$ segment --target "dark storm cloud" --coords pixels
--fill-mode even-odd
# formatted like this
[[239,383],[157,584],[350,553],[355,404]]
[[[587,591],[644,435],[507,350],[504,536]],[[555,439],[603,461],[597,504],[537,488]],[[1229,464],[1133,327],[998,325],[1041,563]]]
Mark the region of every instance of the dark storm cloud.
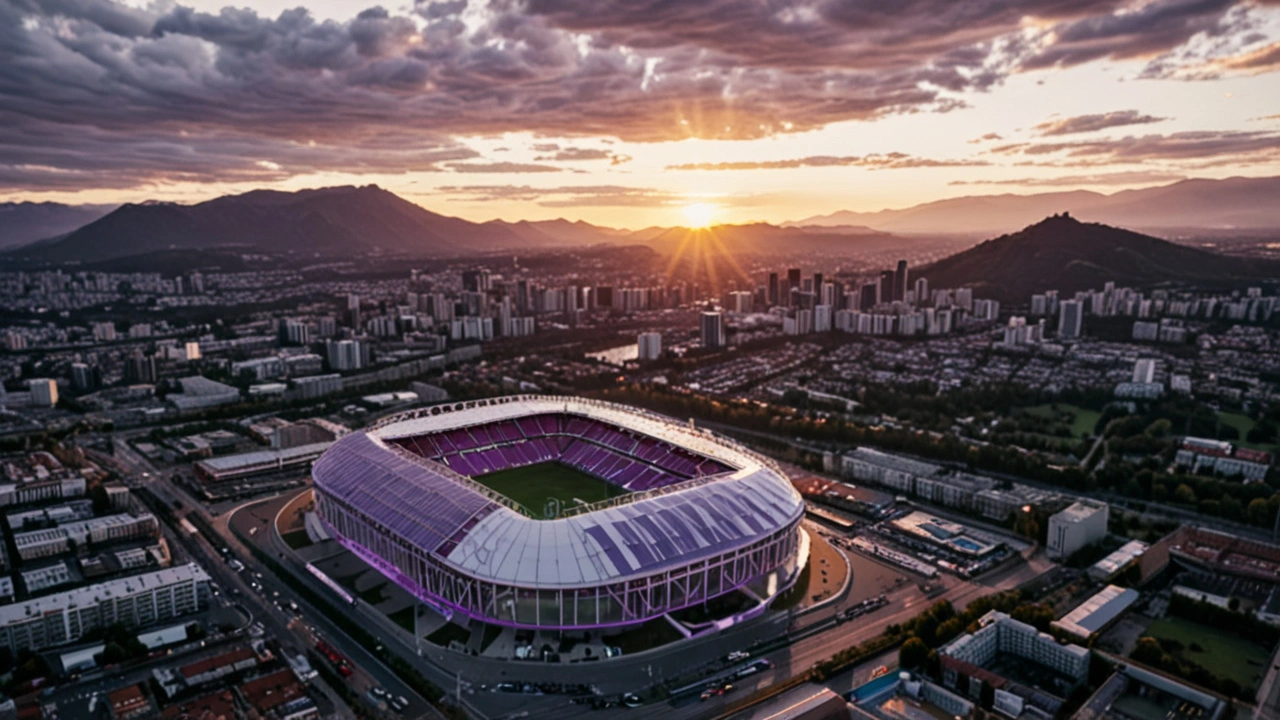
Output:
[[1033,127],[1041,136],[1054,136],[1090,132],[1114,127],[1161,122],[1168,119],[1144,114],[1136,110],[1127,110],[1104,113],[1084,115],[1050,120]]
[[[207,13],[162,2],[145,11],[107,0],[0,0],[0,174],[29,190],[69,186],[101,173],[85,187],[127,186],[195,178],[265,180],[313,171],[390,172],[437,168],[438,162],[475,156],[455,138],[511,132],[661,141],[693,137],[747,139],[902,112],[943,111],[965,107],[961,93],[986,90],[1020,69],[1168,52],[1199,33],[1221,35],[1245,27],[1228,0],[1154,0],[1135,9],[1127,0],[904,0],[890,4],[868,0],[687,0],[517,0],[419,2],[408,16],[373,6],[343,22],[318,20],[301,8],[267,18],[242,7]],[[559,147],[543,151],[551,160],[626,159],[620,154]],[[1274,66],[1273,54],[1241,55],[1239,71],[1260,71]]]

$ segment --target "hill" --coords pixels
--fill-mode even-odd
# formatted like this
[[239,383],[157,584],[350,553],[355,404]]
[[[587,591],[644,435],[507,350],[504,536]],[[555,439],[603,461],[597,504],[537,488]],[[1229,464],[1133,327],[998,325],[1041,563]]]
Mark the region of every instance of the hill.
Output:
[[843,225],[862,225],[882,231],[904,233],[930,233],[989,234],[1006,228],[1026,225],[1050,214],[1068,212],[1083,220],[1154,231],[1166,228],[1243,229],[1271,229],[1280,227],[1280,177],[1260,178],[1235,177],[1223,179],[1190,179],[1159,187],[1121,191],[1109,195],[1088,191],[1052,192],[1026,195],[1008,194],[957,197],[904,208],[867,212],[840,211],[829,215],[811,217],[785,225],[799,227],[825,227]]
[[237,248],[312,256],[337,256],[358,252],[379,252],[425,256],[447,256],[577,242],[556,237],[554,226],[540,230],[535,224],[479,223],[434,213],[371,184],[363,187],[342,186],[293,192],[254,191],[191,205],[152,202],[126,205],[54,241],[23,249],[18,254],[27,259],[91,262],[168,250],[202,250]]
[[70,232],[105,215],[116,207],[112,205],[68,205],[50,202],[35,203],[31,202],[0,203],[0,248],[16,247]]
[[1064,297],[1082,289],[1101,288],[1108,280],[1127,286],[1146,287],[1175,283],[1225,287],[1280,277],[1280,262],[1270,262],[1218,254],[1099,223],[1084,223],[1065,215],[1055,215],[1015,233],[1004,235],[914,271],[912,276],[928,278],[931,287],[974,287],[983,296],[1013,303],[1025,303],[1033,293],[1056,288]]

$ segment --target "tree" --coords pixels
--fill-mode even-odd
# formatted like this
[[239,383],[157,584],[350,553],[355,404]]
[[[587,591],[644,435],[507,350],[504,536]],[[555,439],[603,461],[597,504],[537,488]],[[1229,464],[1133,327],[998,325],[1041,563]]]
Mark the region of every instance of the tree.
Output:
[[900,667],[905,668],[917,668],[927,660],[930,650],[923,640],[917,637],[911,637],[900,647],[899,662]]
[[1267,526],[1271,524],[1273,517],[1267,500],[1262,498],[1255,498],[1248,504],[1246,512],[1248,520],[1251,524],[1261,526]]
[[1138,641],[1130,657],[1134,660],[1141,663],[1153,666],[1158,666],[1165,653],[1159,641],[1151,637],[1142,637]]
[[1187,505],[1195,505],[1198,501],[1195,493],[1189,485],[1182,483],[1177,486],[1174,493],[1174,501],[1180,504]]

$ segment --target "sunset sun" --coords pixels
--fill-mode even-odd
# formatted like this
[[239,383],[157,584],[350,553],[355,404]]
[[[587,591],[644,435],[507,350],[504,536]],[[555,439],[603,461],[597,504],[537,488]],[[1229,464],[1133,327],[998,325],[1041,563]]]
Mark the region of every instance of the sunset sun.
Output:
[[707,203],[693,203],[683,207],[682,211],[684,215],[688,226],[692,228],[703,228],[707,227],[713,223],[718,208],[716,205]]

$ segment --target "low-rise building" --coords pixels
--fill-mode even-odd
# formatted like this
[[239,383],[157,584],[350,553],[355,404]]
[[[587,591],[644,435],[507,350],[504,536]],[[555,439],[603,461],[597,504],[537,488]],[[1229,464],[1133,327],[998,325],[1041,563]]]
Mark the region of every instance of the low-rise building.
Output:
[[16,652],[21,648],[37,650],[77,641],[92,629],[114,624],[138,627],[196,612],[207,600],[210,578],[200,566],[188,564],[141,575],[122,578],[0,607],[0,646]]

